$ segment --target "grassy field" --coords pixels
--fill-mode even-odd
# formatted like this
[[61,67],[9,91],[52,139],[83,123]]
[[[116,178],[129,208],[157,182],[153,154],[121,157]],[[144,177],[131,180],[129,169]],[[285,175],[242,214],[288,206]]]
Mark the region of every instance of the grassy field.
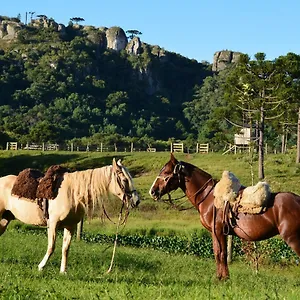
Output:
[[[110,274],[106,274],[111,258],[112,246],[73,241],[70,252],[68,275],[59,275],[61,236],[58,240],[56,252],[43,272],[37,272],[37,266],[46,251],[47,237],[33,232],[18,232],[13,224],[0,239],[0,299],[299,299],[300,285],[300,268],[290,263],[262,264],[257,275],[251,264],[244,260],[234,261],[230,266],[231,279],[225,282],[218,282],[215,278],[215,264],[213,259],[201,259],[193,255],[169,254],[154,250],[118,246],[113,270]],[[175,210],[166,204],[154,202],[147,193],[163,164],[170,158],[170,153],[101,153],[0,151],[0,176],[15,174],[27,167],[37,168],[43,171],[53,164],[61,164],[75,170],[100,167],[111,163],[113,157],[121,158],[134,177],[135,184],[142,201],[139,208],[131,212],[123,232],[153,232],[166,235],[188,235],[201,228],[198,213],[193,209],[182,211]],[[251,167],[257,175],[257,161],[252,162],[247,154],[224,155],[212,153],[207,155],[193,154],[176,154],[177,158],[194,164],[211,174],[216,178],[220,178],[223,170],[231,170],[244,185],[251,185]],[[265,165],[266,179],[270,184],[273,191],[291,191],[300,194],[300,166],[295,163],[295,152],[287,154],[267,155]],[[94,219],[90,224],[86,221],[84,229],[89,232],[113,233],[116,226],[107,221],[103,224]],[[182,192],[178,191],[176,195],[181,196]],[[186,207],[190,206],[187,202]]]
[[[235,261],[230,265],[231,279],[225,282],[218,282],[215,277],[215,265],[213,260],[200,259],[194,256],[174,255],[152,250],[138,249],[127,247],[118,247],[114,267],[111,273],[106,273],[110,263],[112,248],[102,245],[73,242],[71,247],[68,273],[64,275],[59,274],[60,251],[56,251],[49,264],[42,273],[37,271],[37,265],[44,254],[46,243],[46,237],[19,233],[11,230],[1,237],[0,260],[1,281],[0,286],[0,299],[188,299],[299,299],[300,285],[299,267],[294,266],[274,265],[262,266],[257,275],[251,266],[244,262]],[[63,241],[58,238],[58,246]]]

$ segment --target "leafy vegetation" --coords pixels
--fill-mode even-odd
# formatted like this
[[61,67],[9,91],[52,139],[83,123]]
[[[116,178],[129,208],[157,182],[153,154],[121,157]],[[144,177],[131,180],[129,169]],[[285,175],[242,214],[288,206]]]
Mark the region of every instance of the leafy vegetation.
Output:
[[[299,106],[299,56],[292,52],[273,61],[265,60],[265,53],[257,53],[252,61],[248,55],[240,55],[241,59],[237,63],[229,65],[223,70],[213,74],[209,64],[196,62],[158,47],[141,42],[137,36],[142,33],[136,29],[126,30],[131,40],[134,36],[139,43],[139,49],[135,51],[129,47],[119,52],[107,48],[106,27],[97,28],[72,24],[82,21],[82,17],[73,17],[68,25],[59,29],[54,20],[41,15],[18,31],[17,39],[10,43],[0,40],[0,134],[3,148],[6,141],[17,141],[23,144],[30,142],[46,142],[57,143],[75,141],[87,144],[113,143],[147,143],[154,141],[166,141],[183,140],[188,144],[209,142],[216,152],[233,143],[233,134],[239,132],[242,126],[251,127],[255,137],[254,131],[259,133],[259,154],[264,143],[277,149],[281,146],[282,151],[289,145],[295,144],[297,115]],[[109,30],[121,31],[120,27],[114,27]]]
[[[188,124],[183,116],[181,107],[183,102],[188,101],[193,87],[196,83],[200,85],[203,79],[211,73],[206,66],[178,55],[153,46],[142,43],[140,55],[133,55],[122,49],[120,53],[105,47],[106,39],[102,37],[104,32],[91,26],[85,28],[69,24],[64,31],[57,31],[54,26],[42,27],[33,26],[32,22],[18,32],[17,40],[9,44],[9,48],[0,50],[0,131],[3,135],[2,144],[9,140],[14,140],[24,144],[28,142],[60,142],[74,139],[89,138],[97,141],[131,139],[153,138],[166,141],[170,138],[184,138],[188,129]],[[45,16],[41,16],[42,20],[47,20]]]

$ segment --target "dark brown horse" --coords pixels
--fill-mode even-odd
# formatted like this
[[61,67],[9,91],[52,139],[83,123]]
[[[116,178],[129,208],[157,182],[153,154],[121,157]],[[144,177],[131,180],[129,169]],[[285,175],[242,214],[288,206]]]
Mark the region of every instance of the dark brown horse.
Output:
[[[214,205],[214,200],[213,191],[217,181],[213,179],[211,175],[191,164],[182,161],[178,161],[171,152],[171,158],[163,167],[151,187],[149,193],[154,200],[158,200],[164,195],[180,187],[189,200],[199,212],[202,225],[212,233],[214,254],[217,266],[217,277],[220,279],[225,279],[229,277],[229,272],[227,262],[227,251],[226,236],[223,230],[223,209],[216,209]],[[300,256],[300,196],[289,192],[280,192],[271,194],[271,202],[264,213],[256,214],[249,214],[239,213],[236,218],[236,225],[230,228],[229,234],[235,235],[242,239],[249,241],[258,241],[270,238],[278,234],[282,237],[287,244]]]

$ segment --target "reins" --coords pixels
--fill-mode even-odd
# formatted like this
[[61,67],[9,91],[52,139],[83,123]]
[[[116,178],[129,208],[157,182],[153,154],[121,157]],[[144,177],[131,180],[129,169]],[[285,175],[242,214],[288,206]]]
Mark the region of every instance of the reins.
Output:
[[[118,175],[118,173],[116,173],[118,183],[124,192],[124,198],[123,196],[122,206],[120,211],[117,225],[116,230],[114,245],[111,261],[109,269],[108,268],[107,273],[110,273],[112,269],[115,255],[117,245],[118,237],[119,233],[125,228],[126,222],[128,218],[129,214],[129,208],[128,197],[125,196],[132,195],[132,193],[136,191],[136,190],[129,191],[127,190],[126,192],[126,187],[125,187],[122,185]],[[116,224],[108,215],[105,209],[104,205],[102,205],[104,214],[112,223]],[[123,221],[121,221],[122,219],[123,207],[124,209],[125,203],[126,205],[126,212]],[[122,225],[124,225],[122,229],[119,232],[119,227]]]
[[[126,202],[126,211],[124,219],[121,223],[120,225],[121,225],[125,224],[128,218],[129,212],[129,206],[128,201],[125,196],[131,195],[132,197],[132,193],[136,192],[136,190],[135,189],[131,191],[126,190],[126,187],[122,184],[118,174],[123,172],[120,171],[118,171],[115,173],[117,177],[117,181],[119,185],[123,191],[124,192],[124,196],[122,202],[123,203],[121,209],[120,214],[122,214],[123,209]],[[106,210],[103,201],[102,203],[102,207],[104,215],[106,216],[108,220],[112,222],[113,224],[117,224],[110,218]],[[110,180],[112,180],[111,178]]]
[[[194,197],[201,192],[203,192],[207,187],[210,181],[213,181],[214,182],[213,178],[211,178],[213,177],[209,178],[206,182],[200,189],[196,191],[192,197]],[[215,183],[214,183],[211,187],[207,194],[198,202],[195,201],[195,205],[196,205],[198,209],[198,206],[204,201],[205,201],[208,196],[214,187],[215,185]],[[192,200],[188,197],[190,201]],[[195,199],[196,201],[196,198]]]
[[[198,195],[198,194],[202,192],[207,188],[208,184],[212,181],[214,182],[213,178],[211,177],[191,196],[189,196],[186,194],[183,195],[183,196],[176,198],[172,200],[171,195],[172,194],[168,193],[169,200],[163,202],[169,203],[175,208],[181,211],[191,209],[195,206],[192,206],[188,208],[182,208],[178,209],[179,207],[181,207],[172,202],[178,200],[179,200],[185,197],[187,197],[192,203],[191,199]],[[215,186],[215,182],[211,187],[211,188],[205,196],[198,202],[195,201],[195,205],[199,211],[199,206],[208,196],[214,187]],[[164,180],[167,184],[171,177],[171,175],[170,175],[166,177],[161,176],[157,176],[157,178],[159,178],[164,179]],[[178,174],[179,176],[181,175],[179,174]]]

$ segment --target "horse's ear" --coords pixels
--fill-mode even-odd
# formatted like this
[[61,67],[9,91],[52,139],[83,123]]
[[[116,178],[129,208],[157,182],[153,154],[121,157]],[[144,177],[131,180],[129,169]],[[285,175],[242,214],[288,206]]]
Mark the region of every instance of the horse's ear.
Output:
[[172,152],[171,152],[170,156],[171,154],[170,160],[174,165],[178,164],[178,162],[176,158],[174,156]]
[[114,171],[116,171],[118,167],[116,162],[115,158],[113,158],[112,165]]
[[121,167],[123,166],[121,162],[121,160],[120,158],[117,162],[117,165]]
[[113,164],[112,162],[113,170],[114,171],[118,171],[116,170],[121,169],[121,167],[118,163],[119,163],[119,159],[117,163],[115,159],[116,158],[113,158]]

